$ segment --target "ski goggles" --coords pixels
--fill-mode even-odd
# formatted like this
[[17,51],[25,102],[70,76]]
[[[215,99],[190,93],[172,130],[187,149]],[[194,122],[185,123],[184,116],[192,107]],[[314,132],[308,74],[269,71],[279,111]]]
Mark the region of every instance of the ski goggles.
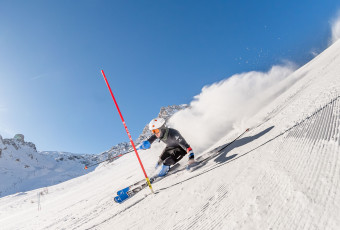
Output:
[[151,133],[156,134],[160,132],[160,130],[159,129],[155,129],[151,131],[153,132]]

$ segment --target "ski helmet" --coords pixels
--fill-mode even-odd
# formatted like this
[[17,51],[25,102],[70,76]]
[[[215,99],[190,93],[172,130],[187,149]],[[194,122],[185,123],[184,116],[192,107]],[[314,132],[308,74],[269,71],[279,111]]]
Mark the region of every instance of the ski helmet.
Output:
[[165,119],[161,118],[156,118],[152,120],[151,120],[149,124],[149,128],[151,131],[157,129],[161,129],[165,124]]

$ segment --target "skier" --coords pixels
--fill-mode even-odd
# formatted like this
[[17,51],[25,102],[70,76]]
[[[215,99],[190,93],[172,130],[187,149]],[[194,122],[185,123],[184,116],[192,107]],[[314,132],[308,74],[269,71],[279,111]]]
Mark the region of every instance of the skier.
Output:
[[162,177],[166,175],[169,170],[171,165],[173,165],[179,161],[188,153],[188,165],[193,164],[194,162],[194,153],[189,145],[177,130],[171,128],[165,127],[165,120],[162,118],[154,118],[149,124],[149,128],[153,134],[149,139],[141,143],[138,149],[149,149],[152,143],[157,139],[161,140],[167,145],[161,154],[155,168],[157,168],[161,165],[163,166],[158,174],[158,176]]

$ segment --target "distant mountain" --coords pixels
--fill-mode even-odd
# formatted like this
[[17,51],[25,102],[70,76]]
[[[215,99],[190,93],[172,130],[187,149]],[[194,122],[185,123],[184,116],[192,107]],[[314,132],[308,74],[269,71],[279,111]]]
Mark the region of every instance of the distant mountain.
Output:
[[[96,168],[90,168],[84,171],[84,166],[98,163],[104,160],[112,158],[119,155],[127,153],[132,151],[132,145],[128,142],[120,143],[114,146],[109,150],[97,155],[66,153],[68,152],[46,151],[38,152],[34,143],[30,142],[25,142],[24,135],[18,134],[13,137],[15,138],[3,139],[0,134],[0,175],[1,179],[0,190],[0,197],[19,192],[23,192],[60,183],[85,174],[94,170]],[[174,106],[162,107],[158,116],[167,120],[175,113],[180,110],[187,108],[187,105],[172,105]],[[135,142],[136,146],[151,135],[147,124],[140,135]]]
[[3,139],[0,135],[0,175],[1,179],[0,190],[0,197],[18,192],[22,192],[42,187],[53,185],[87,173],[84,169],[84,165],[99,161],[100,157],[92,155],[83,154],[83,155],[61,152],[38,152],[35,145],[31,142],[25,142],[23,134],[17,134],[13,139]]

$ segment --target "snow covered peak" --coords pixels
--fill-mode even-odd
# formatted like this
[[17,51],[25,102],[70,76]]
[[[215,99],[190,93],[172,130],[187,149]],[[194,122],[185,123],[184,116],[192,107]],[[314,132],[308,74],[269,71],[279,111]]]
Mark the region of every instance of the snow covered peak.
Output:
[[35,145],[31,142],[25,142],[23,134],[17,134],[14,138],[4,139],[0,136],[0,175],[1,179],[0,190],[0,197],[18,192],[22,192],[59,183],[87,173],[84,169],[84,165],[97,160],[93,155],[82,155],[60,152],[38,152]]
[[31,142],[25,142],[24,139],[24,135],[22,134],[17,134],[13,137],[15,138],[3,139],[2,138],[0,134],[0,147],[1,149],[1,144],[4,145],[12,146],[13,147],[17,150],[21,148],[29,147],[27,148],[31,149],[30,148],[35,151],[37,151],[35,144]]
[[189,107],[187,104],[184,104],[180,105],[173,105],[165,107],[161,107],[160,111],[158,115],[158,117],[164,118],[166,121],[172,116],[179,111],[180,111]]

